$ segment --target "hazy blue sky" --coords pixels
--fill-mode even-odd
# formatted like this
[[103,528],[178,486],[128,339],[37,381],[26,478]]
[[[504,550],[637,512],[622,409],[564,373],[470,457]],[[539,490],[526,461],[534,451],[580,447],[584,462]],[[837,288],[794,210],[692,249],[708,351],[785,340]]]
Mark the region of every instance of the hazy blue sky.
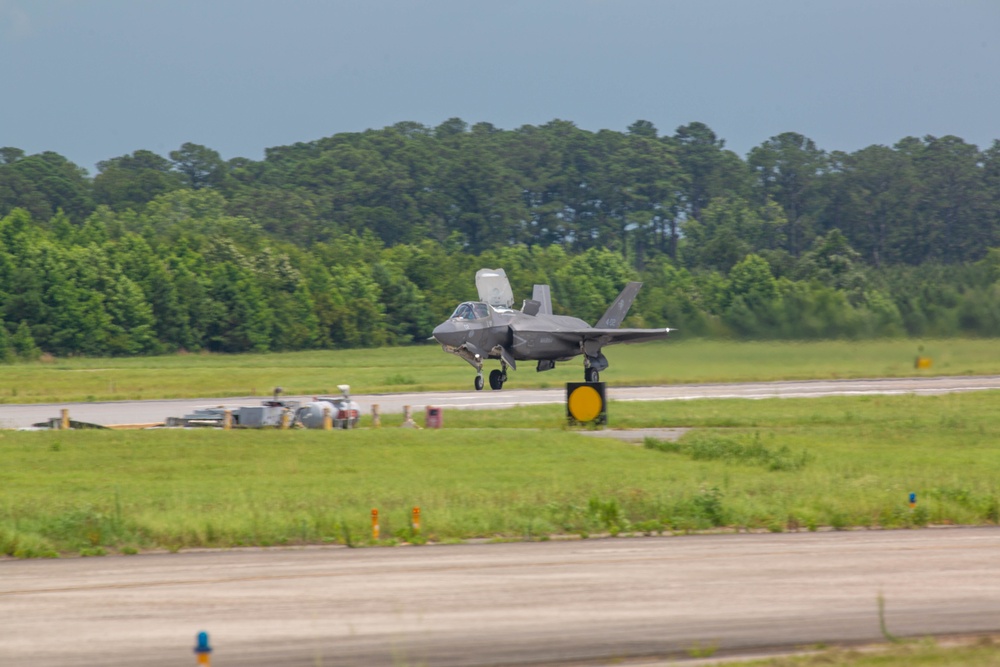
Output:
[[778,133],[795,130],[811,138],[823,149],[852,151],[875,143],[891,145],[903,137],[954,134],[985,148],[1000,135],[1000,3],[996,0],[450,0],[338,2],[327,0],[0,0],[0,146],[56,151],[92,171],[95,162],[145,148],[164,155],[189,141],[213,147],[226,157],[262,158],[264,148],[411,120],[433,126],[455,115],[471,123],[486,121],[505,129],[562,118],[586,129],[624,129],[637,118],[651,121],[666,135],[687,122],[704,121],[740,155]]

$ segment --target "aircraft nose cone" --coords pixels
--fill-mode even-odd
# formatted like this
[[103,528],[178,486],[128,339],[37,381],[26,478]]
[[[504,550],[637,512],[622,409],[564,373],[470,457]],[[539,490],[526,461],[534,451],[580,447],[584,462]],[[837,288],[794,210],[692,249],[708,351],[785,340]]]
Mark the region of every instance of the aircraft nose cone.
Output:
[[458,329],[455,323],[450,320],[436,326],[432,333],[433,337],[440,343],[444,345],[458,346],[464,342],[465,336],[465,331]]

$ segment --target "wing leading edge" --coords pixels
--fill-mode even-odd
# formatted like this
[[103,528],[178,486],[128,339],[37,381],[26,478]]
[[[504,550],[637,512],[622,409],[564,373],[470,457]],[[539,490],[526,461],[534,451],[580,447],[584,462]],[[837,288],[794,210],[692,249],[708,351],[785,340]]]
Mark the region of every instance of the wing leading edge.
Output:
[[[540,335],[546,335],[566,341],[571,342],[594,340],[603,345],[648,341],[668,338],[669,333],[676,330],[671,328],[655,329],[644,329],[588,328],[570,329],[550,330],[531,332]],[[529,332],[523,328],[518,328],[522,332]]]

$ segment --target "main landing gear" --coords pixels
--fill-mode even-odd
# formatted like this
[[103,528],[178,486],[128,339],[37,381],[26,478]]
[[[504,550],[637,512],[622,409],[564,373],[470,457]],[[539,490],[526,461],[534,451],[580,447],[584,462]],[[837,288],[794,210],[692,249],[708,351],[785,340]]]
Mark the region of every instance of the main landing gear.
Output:
[[608,359],[601,353],[599,345],[593,340],[584,342],[583,346],[585,354],[584,365],[585,372],[584,377],[585,382],[590,383],[599,383],[599,372],[608,368]]
[[507,365],[502,362],[502,370],[492,370],[489,377],[490,386],[492,390],[501,390],[504,384],[507,380]]
[[[502,389],[503,385],[507,380],[507,365],[502,362],[502,369],[496,369],[492,371],[489,376],[489,385],[492,390],[498,390]],[[475,379],[475,389],[478,391],[484,388],[484,381],[481,370]]]

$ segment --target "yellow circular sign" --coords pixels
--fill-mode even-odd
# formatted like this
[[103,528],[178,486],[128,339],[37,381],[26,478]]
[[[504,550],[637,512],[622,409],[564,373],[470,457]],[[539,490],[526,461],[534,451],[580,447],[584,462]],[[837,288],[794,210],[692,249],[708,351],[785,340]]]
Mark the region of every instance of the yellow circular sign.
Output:
[[602,400],[600,395],[593,387],[587,386],[582,386],[575,389],[570,395],[568,399],[568,405],[570,413],[576,421],[585,422],[593,421],[602,413]]

